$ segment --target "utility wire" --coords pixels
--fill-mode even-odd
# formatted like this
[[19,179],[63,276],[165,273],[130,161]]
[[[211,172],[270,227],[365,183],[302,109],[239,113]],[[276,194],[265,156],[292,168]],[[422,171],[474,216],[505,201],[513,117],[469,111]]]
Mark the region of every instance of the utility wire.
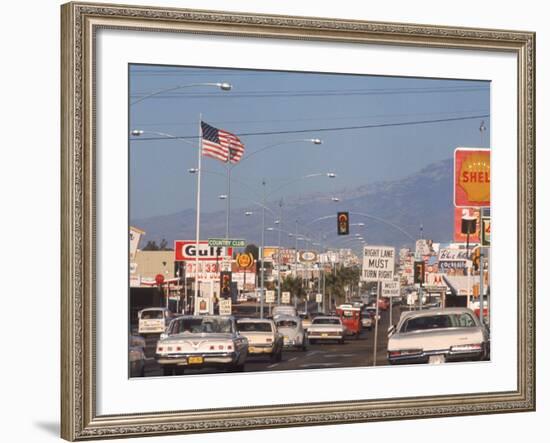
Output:
[[[321,132],[340,131],[366,129],[389,127],[409,126],[459,121],[471,120],[485,118],[489,118],[490,114],[480,114],[482,115],[430,120],[425,120],[402,122],[386,123],[367,125],[341,127],[323,128],[314,128],[298,130],[274,131],[242,133],[238,133],[235,135],[242,136],[274,135],[285,134],[291,134],[315,132]],[[171,140],[176,139],[197,139],[200,137],[195,135],[196,136],[175,136],[171,138],[160,137],[136,138],[131,139],[135,141]]]

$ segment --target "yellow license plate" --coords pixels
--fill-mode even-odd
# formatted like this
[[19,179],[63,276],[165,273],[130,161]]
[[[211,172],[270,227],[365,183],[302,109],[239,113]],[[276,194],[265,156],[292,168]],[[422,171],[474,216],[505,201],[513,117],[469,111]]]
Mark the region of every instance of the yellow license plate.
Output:
[[249,347],[249,352],[253,353],[258,352],[259,352],[261,351],[257,348],[253,347]]
[[321,335],[322,337],[326,337],[329,335],[326,333],[322,333]]
[[203,357],[201,356],[194,356],[188,358],[188,364],[202,364],[203,362]]

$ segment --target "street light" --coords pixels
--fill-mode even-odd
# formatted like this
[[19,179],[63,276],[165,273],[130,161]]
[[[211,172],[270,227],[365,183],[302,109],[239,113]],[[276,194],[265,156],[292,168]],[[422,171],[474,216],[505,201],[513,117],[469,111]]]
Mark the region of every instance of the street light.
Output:
[[179,85],[175,87],[167,88],[160,90],[154,92],[143,96],[137,99],[130,104],[131,106],[136,104],[144,100],[163,93],[165,92],[169,92],[190,87],[203,86],[211,86],[216,87],[223,91],[229,91],[232,89],[232,85],[226,82],[222,82],[218,83],[196,83],[184,85]]
[[334,202],[338,202],[341,200],[337,197],[331,197],[331,201]]

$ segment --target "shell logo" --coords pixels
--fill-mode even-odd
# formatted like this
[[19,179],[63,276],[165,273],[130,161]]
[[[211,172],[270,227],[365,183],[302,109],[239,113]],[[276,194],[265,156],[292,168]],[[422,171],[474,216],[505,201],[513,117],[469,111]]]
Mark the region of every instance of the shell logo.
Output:
[[477,149],[457,148],[455,151],[455,188],[454,190],[455,206],[460,207],[468,206],[471,207],[481,207],[490,206],[490,183],[491,179],[490,170],[490,150],[486,149]]

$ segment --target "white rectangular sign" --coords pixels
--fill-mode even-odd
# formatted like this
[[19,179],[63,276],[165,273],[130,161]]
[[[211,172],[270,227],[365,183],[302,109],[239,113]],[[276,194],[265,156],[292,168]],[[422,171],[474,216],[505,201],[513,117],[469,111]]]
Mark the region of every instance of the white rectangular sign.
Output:
[[232,304],[231,299],[220,299],[219,304],[219,315],[231,315],[232,313]]
[[394,278],[394,280],[392,281],[384,281],[382,284],[382,296],[385,297],[399,297],[400,295],[400,282],[399,278]]
[[274,303],[275,301],[275,291],[273,290],[266,290],[266,303]]
[[363,252],[363,266],[361,279],[364,281],[393,281],[394,276],[395,254],[395,250],[393,247],[383,246],[365,246]]
[[282,293],[282,303],[289,304],[290,302],[290,292],[286,291],[285,291],[283,292]]
[[322,303],[323,298],[323,294],[321,293],[317,293],[316,296],[316,302],[318,303]]

